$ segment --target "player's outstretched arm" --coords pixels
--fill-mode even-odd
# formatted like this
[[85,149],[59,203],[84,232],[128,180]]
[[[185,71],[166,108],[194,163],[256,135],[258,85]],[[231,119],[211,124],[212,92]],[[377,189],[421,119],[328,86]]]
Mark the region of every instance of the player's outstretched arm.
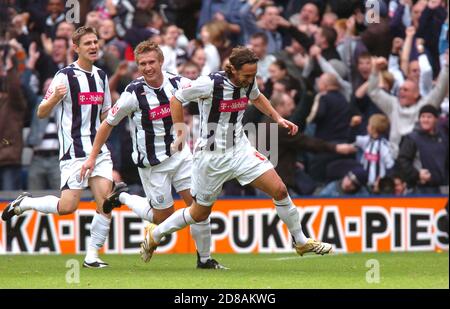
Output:
[[289,134],[291,135],[295,135],[298,131],[298,126],[280,116],[271,105],[268,99],[261,93],[257,98],[251,101],[255,106],[257,108],[263,113],[271,118],[281,127],[286,128],[289,130]]
[[96,158],[102,147],[106,142],[106,141],[110,135],[112,130],[115,127],[111,125],[106,121],[103,121],[100,126],[96,134],[92,150],[88,158],[82,166],[80,174],[80,178],[82,181],[85,177],[89,177],[89,173],[93,171],[95,164]]
[[44,99],[40,104],[37,111],[37,116],[42,119],[48,117],[51,113],[53,109],[63,98],[66,94],[67,93],[67,89],[65,85],[61,84],[61,85],[56,86],[53,93],[52,94],[48,99]]

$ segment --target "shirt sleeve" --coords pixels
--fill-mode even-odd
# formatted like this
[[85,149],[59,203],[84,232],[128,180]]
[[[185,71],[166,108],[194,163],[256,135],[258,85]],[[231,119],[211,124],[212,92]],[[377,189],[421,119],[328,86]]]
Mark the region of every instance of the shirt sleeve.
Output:
[[365,150],[366,147],[369,141],[369,136],[367,135],[359,135],[355,137],[357,138],[356,139],[354,143],[355,146],[363,150]]
[[49,99],[54,92],[56,87],[56,86],[61,85],[61,84],[66,86],[67,90],[66,94],[64,96],[61,100],[61,101],[68,95],[69,89],[67,76],[65,74],[58,72],[54,77],[43,99],[43,101],[45,101]]
[[257,84],[256,77],[253,83],[251,90],[250,88],[249,99],[251,100],[255,100],[260,94],[260,92]]
[[174,95],[180,102],[184,103],[192,101],[196,101],[198,99],[203,99],[207,98],[212,95],[214,82],[207,76],[201,76],[195,80],[180,86],[182,87],[176,91]]
[[[189,87],[193,81],[190,79],[183,77],[181,77],[181,78],[177,84],[177,88],[175,88],[173,94],[179,89],[181,89]],[[183,107],[187,106],[191,101],[185,101],[183,102],[182,103]]]
[[102,107],[102,113],[106,112],[111,109],[112,103],[111,95],[110,91],[108,78],[109,77],[105,76],[105,84],[104,95],[104,99]]
[[114,106],[110,109],[108,115],[106,119],[107,123],[114,126],[118,125],[122,119],[128,116],[132,113],[138,110],[138,104],[136,96],[134,91],[129,91],[129,86],[121,95]]

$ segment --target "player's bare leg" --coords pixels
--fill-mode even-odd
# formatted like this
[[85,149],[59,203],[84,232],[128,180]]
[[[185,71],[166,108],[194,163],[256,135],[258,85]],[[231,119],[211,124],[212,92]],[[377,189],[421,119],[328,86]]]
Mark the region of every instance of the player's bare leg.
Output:
[[277,213],[280,218],[287,226],[289,231],[293,237],[297,253],[302,256],[305,253],[310,252],[314,252],[318,254],[326,254],[332,252],[332,246],[329,244],[320,242],[313,239],[309,239],[303,234],[299,214],[297,209],[290,198],[286,187],[279,176],[274,169],[270,169],[251,183],[252,186],[264,192],[273,198],[273,199]]
[[83,266],[90,268],[102,268],[108,266],[108,264],[102,261],[98,256],[98,251],[104,244],[108,236],[110,227],[111,218],[111,214],[105,214],[103,211],[103,204],[106,198],[110,193],[113,185],[112,181],[103,177],[97,176],[89,178],[89,184],[96,203],[96,213],[91,224],[91,236],[88,244],[86,257]]

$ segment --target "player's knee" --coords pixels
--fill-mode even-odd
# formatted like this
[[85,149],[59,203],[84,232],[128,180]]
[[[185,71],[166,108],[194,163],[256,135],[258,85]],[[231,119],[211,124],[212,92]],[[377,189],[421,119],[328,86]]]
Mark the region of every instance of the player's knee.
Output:
[[170,207],[165,209],[159,210],[154,209],[153,214],[153,223],[158,224],[159,224],[166,220],[168,217],[174,213],[174,207],[172,206]]
[[197,213],[193,215],[191,215],[193,220],[197,223],[203,222],[204,221],[208,219],[209,215],[210,214],[204,213]]
[[77,204],[76,204],[69,202],[61,202],[61,200],[58,206],[58,211],[59,215],[66,215],[71,214],[75,212],[77,208]]
[[193,209],[191,208],[190,214],[193,220],[198,223],[207,220],[209,216],[211,211],[210,207],[200,206],[201,205],[196,205]]
[[283,184],[285,183],[280,182],[277,187],[274,193],[274,194],[273,198],[276,200],[280,200],[284,199],[288,196],[288,192],[286,186]]

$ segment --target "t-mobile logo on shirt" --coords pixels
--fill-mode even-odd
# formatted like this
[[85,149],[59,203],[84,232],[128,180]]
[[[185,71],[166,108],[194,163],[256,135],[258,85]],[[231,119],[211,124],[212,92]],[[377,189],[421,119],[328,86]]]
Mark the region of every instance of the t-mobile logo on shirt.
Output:
[[378,162],[380,158],[381,157],[377,154],[374,154],[366,152],[364,154],[365,159],[370,162]]
[[104,92],[80,92],[78,95],[78,99],[79,105],[98,105],[103,103],[104,96]]
[[164,105],[166,106],[160,106],[153,109],[149,110],[149,119],[153,121],[154,120],[165,118],[171,115],[170,106],[168,105]]
[[222,112],[237,112],[243,110],[247,107],[248,101],[248,99],[249,98],[245,97],[243,98],[232,100],[221,100],[219,104],[219,111]]

